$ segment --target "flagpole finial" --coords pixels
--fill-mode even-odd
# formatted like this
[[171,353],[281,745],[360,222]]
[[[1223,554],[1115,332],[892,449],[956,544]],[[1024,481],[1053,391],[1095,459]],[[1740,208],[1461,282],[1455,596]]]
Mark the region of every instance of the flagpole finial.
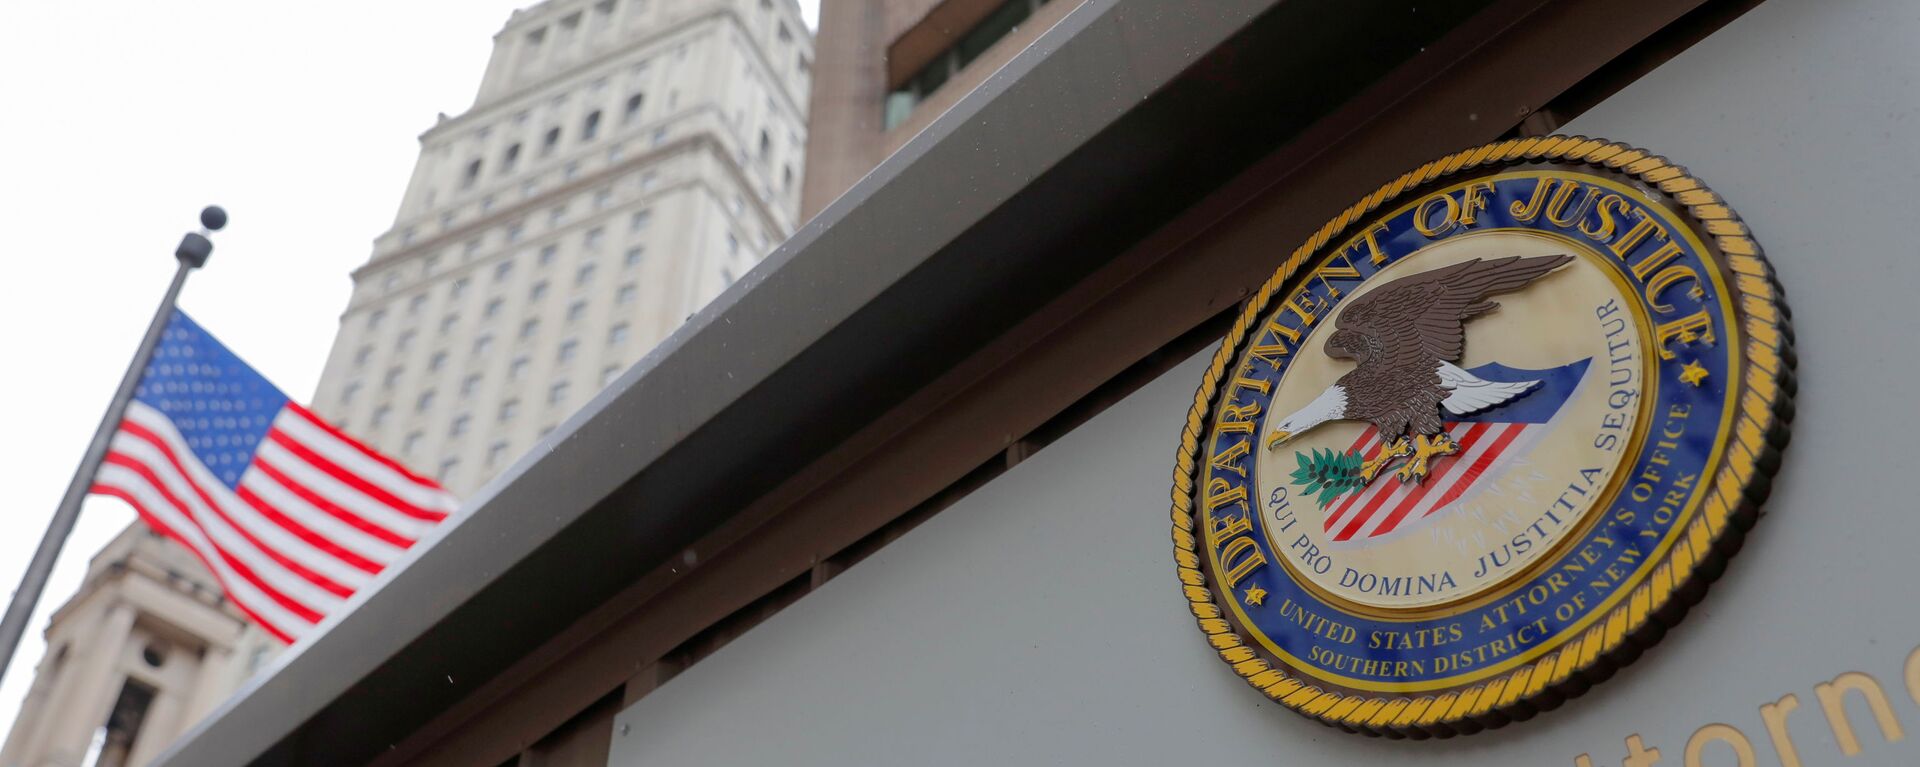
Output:
[[224,227],[227,222],[227,215],[224,209],[218,206],[208,206],[200,212],[200,221],[203,227],[201,231],[187,233],[183,238],[175,253],[176,258],[189,268],[199,268],[204,266],[214,247],[206,235]]

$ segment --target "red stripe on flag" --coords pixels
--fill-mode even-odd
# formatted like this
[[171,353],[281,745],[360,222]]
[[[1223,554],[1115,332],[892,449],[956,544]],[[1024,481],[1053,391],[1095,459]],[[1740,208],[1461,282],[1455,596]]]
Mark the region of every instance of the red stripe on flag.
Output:
[[287,515],[243,485],[235,488],[235,495],[272,522],[316,548],[351,566],[371,574],[377,574],[382,571],[383,565],[338,545],[331,539],[317,533]]
[[[163,522],[131,493],[111,485],[95,484],[88,489],[90,493],[118,498],[132,506],[144,522],[157,531],[182,543],[182,547],[193,553],[214,576],[219,579],[218,571],[197,547],[185,543],[186,539]],[[242,600],[229,600],[265,631],[285,644],[293,644],[295,637],[266,620]]]
[[[310,488],[294,480],[269,462],[256,457],[252,467],[317,509],[365,533],[402,549],[410,547],[414,540],[376,524],[318,494]],[[269,434],[270,439],[278,432]]]
[[[1369,460],[1380,450],[1380,443],[1368,444],[1378,433],[1377,427],[1370,424],[1359,436],[1346,452],[1350,454],[1361,451],[1362,460]],[[1336,526],[1339,520],[1354,504],[1359,497],[1365,494],[1365,487],[1349,493],[1334,512],[1323,519],[1323,531],[1330,531]],[[1361,450],[1363,446],[1367,446],[1366,451]]]
[[[256,548],[297,575],[323,589],[342,597],[352,596],[353,590],[318,573],[279,553],[276,548],[266,545],[240,524],[203,488],[196,482],[167,441],[137,422],[128,419],[121,424],[121,433],[148,443],[165,456],[172,468],[193,490],[202,503]],[[178,503],[178,499],[170,499],[188,519],[194,519],[196,515]],[[166,494],[166,488],[156,485],[156,489]],[[138,460],[128,455],[127,460]]]
[[1392,480],[1376,476],[1376,481],[1382,483],[1371,495],[1365,506],[1350,519],[1342,530],[1333,538],[1337,541],[1345,541],[1350,539],[1394,494],[1398,488],[1385,485]]
[[[1463,462],[1450,456],[1446,460],[1446,465],[1424,482],[1399,505],[1390,514],[1376,529],[1375,535],[1385,534],[1395,529],[1432,489],[1441,485]],[[1490,427],[1486,422],[1480,422],[1471,426],[1466,434],[1461,437],[1459,448],[1462,456],[1476,444]],[[1471,482],[1471,477],[1462,481]]]
[[[309,622],[318,622],[323,616],[312,608],[288,596],[269,583],[240,559],[224,549],[216,542],[209,539],[208,544],[228,567],[270,599],[298,617]],[[137,474],[151,486],[161,498],[174,507],[184,519],[195,520],[197,515],[168,488],[145,462],[118,452],[109,452],[104,462],[124,468]],[[204,495],[190,476],[182,476],[185,481]],[[180,542],[188,548],[194,548],[185,538],[179,538]],[[218,577],[218,570],[210,566],[210,570]]]
[[[389,491],[370,482],[364,477],[343,468],[277,428],[268,432],[267,439],[287,450],[306,463],[366,495],[375,502],[411,517],[431,522],[443,521],[448,515],[442,511],[425,509],[397,497]],[[293,486],[284,480],[282,484]],[[256,460],[255,466],[263,465]],[[344,513],[353,513],[341,508]],[[406,543],[396,544],[405,547]]]
[[1525,430],[1527,424],[1521,423],[1508,424],[1506,430],[1499,435],[1487,451],[1481,455],[1454,486],[1435,504],[1435,508],[1443,507],[1459,497],[1487,468],[1506,448],[1514,440]]
[[[443,489],[436,481],[415,473],[405,466],[370,448],[346,433],[340,430],[297,403],[289,402],[286,407],[287,411],[299,416],[316,427],[326,432],[342,443],[356,450],[368,458],[389,468],[416,484],[436,490]],[[441,514],[435,521],[445,518],[446,514]]]

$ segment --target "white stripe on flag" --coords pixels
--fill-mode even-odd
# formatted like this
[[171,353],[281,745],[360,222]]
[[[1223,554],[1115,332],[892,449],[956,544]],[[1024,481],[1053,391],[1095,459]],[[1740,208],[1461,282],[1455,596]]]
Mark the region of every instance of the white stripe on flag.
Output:
[[399,558],[405,549],[367,533],[312,505],[256,467],[250,467],[241,477],[239,486],[254,493],[262,501],[311,531],[336,545],[383,567]]
[[[1419,490],[1423,483],[1401,483],[1397,477],[1386,476],[1394,470],[1388,469],[1356,504],[1356,509],[1351,513],[1366,515],[1360,527],[1351,535],[1336,535],[1336,540],[1347,540],[1351,538],[1367,538],[1379,534],[1381,525],[1392,516],[1392,512],[1405,502],[1410,496]],[[1456,424],[1447,432],[1458,442],[1471,430],[1471,424]],[[1343,534],[1350,524],[1350,520],[1340,527]],[[1381,494],[1388,495],[1383,502],[1379,501]]]
[[[115,435],[111,443],[112,452],[128,457],[146,467],[169,493],[184,505],[179,511],[204,532],[211,545],[232,558],[265,582],[265,586],[313,611],[323,613],[345,601],[340,597],[326,591],[276,562],[233,529],[215,510],[208,508],[191,483],[159,449],[143,439],[122,432]],[[115,467],[125,471],[132,471],[123,467]]]
[[[1524,424],[1496,424],[1485,430],[1460,454],[1450,457],[1446,465],[1435,470],[1431,488],[1426,489],[1416,505],[1388,526],[1388,521],[1394,518],[1394,512],[1405,503],[1414,486],[1406,486],[1407,492],[1398,494],[1375,513],[1375,518],[1365,528],[1363,537],[1370,537],[1391,532],[1400,526],[1423,518],[1435,510],[1434,505],[1444,498],[1459,484],[1472,482],[1478,475],[1470,477],[1470,467],[1497,444],[1504,432],[1517,428],[1524,428]],[[1449,431],[1459,441],[1471,428],[1473,424],[1462,424]]]
[[195,550],[215,572],[229,597],[242,604],[253,614],[279,633],[297,638],[312,625],[287,610],[231,569],[220,556],[197,525],[188,519],[141,476],[129,468],[106,464],[96,475],[96,484],[114,488],[133,496],[178,540]]
[[326,473],[275,442],[267,440],[260,443],[254,459],[258,463],[264,463],[285,475],[287,479],[368,522],[411,541],[423,537],[436,524],[401,513]]
[[361,477],[370,483],[419,508],[447,513],[455,511],[458,503],[450,493],[420,484],[381,462],[365,455],[359,447],[341,441],[325,429],[315,425],[289,407],[276,417],[274,425],[289,437],[345,470]]
[[218,504],[238,526],[265,545],[302,566],[347,588],[356,590],[372,581],[372,575],[305,541],[263,515],[250,504],[242,500],[197,461],[174,425],[163,414],[138,401],[131,403],[125,419],[140,425],[162,439],[189,473],[188,478]]

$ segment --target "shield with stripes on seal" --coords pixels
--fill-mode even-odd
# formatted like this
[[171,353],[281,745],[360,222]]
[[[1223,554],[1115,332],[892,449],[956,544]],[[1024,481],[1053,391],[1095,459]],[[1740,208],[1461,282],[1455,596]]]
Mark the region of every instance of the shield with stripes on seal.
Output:
[[[1402,533],[1418,528],[1422,522],[1473,503],[1480,492],[1492,486],[1479,480],[1525,467],[1529,451],[1538,440],[1553,429],[1555,420],[1583,380],[1591,359],[1584,359],[1548,370],[1525,370],[1490,362],[1467,371],[1480,380],[1533,384],[1528,391],[1512,401],[1444,422],[1446,430],[1458,444],[1458,452],[1436,458],[1426,479],[1412,483],[1377,480],[1362,487],[1342,492],[1324,507],[1323,531],[1331,542],[1342,543]],[[1377,459],[1385,445],[1377,428],[1368,426],[1345,454],[1364,460]]]

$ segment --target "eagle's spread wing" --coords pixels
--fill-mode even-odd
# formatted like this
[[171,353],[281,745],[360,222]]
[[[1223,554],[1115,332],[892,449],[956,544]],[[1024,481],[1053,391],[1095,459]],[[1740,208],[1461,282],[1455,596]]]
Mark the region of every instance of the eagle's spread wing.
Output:
[[1508,257],[1488,260],[1476,259],[1397,279],[1355,300],[1337,319],[1339,329],[1355,331],[1379,340],[1385,363],[1429,370],[1433,361],[1459,362],[1464,349],[1464,321],[1495,309],[1499,304],[1486,299],[1495,294],[1516,290],[1573,259],[1568,255],[1529,257]]

